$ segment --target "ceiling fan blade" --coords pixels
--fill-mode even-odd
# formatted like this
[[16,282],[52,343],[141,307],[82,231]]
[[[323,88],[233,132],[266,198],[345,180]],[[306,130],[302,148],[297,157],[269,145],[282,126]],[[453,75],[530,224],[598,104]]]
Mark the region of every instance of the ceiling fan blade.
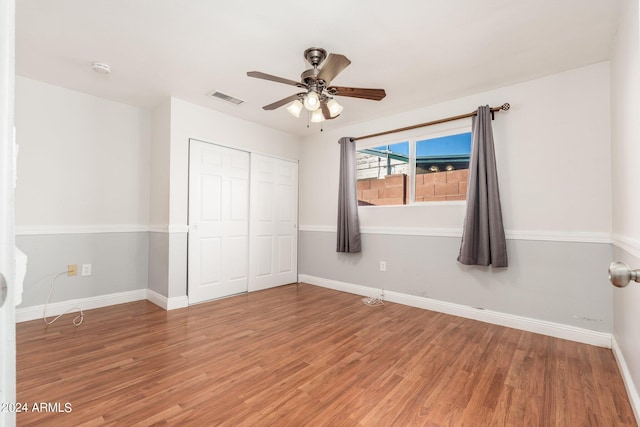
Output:
[[273,110],[278,108],[286,104],[294,101],[299,98],[300,94],[295,94],[288,97],[282,99],[271,104],[267,105],[262,108],[265,110]]
[[323,116],[325,120],[331,119],[331,116],[330,111],[326,103],[326,101],[321,101],[321,108]]
[[322,116],[323,116],[325,120],[330,120],[334,117],[331,117],[331,112],[329,111],[329,107],[327,107],[327,103],[326,101],[322,101],[321,103],[320,101],[320,107],[322,110]]
[[318,75],[318,79],[324,80],[327,85],[343,70],[352,62],[345,56],[340,54],[333,54],[333,53],[328,56],[321,69]]
[[387,95],[384,89],[373,89],[361,88],[341,87],[333,86],[326,89],[333,95],[351,97],[365,99],[380,101]]
[[299,87],[305,87],[302,83],[287,79],[275,76],[257,71],[251,71],[246,73],[250,77],[258,78],[262,79],[281,83]]

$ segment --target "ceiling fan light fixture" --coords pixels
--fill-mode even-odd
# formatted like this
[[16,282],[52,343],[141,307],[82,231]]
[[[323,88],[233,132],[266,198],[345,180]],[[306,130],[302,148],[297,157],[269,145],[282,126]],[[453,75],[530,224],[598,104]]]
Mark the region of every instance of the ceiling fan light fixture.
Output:
[[286,108],[289,113],[295,117],[298,118],[300,117],[300,114],[303,108],[303,104],[300,100],[296,100],[292,103]]
[[311,117],[310,121],[313,123],[319,123],[324,121],[325,120],[322,112],[319,108],[311,113]]
[[339,104],[336,100],[332,98],[327,102],[327,106],[329,110],[330,114],[331,117],[335,117],[339,115],[343,110],[344,107]]
[[320,100],[318,96],[314,91],[310,91],[306,96],[304,100],[304,106],[307,110],[311,111],[315,111],[319,109],[320,107]]
[[332,53],[328,54],[323,48],[313,47],[304,51],[304,58],[313,67],[304,71],[300,76],[300,81],[297,81],[268,74],[258,71],[248,71],[246,76],[280,83],[295,87],[302,91],[288,96],[270,104],[263,106],[263,110],[274,110],[286,105],[288,112],[298,119],[303,108],[308,111],[307,116],[310,122],[318,123],[338,117],[343,112],[343,106],[333,99],[334,96],[341,96],[378,101],[386,97],[385,89],[377,89],[335,86],[330,86],[336,76],[352,63],[345,55]]

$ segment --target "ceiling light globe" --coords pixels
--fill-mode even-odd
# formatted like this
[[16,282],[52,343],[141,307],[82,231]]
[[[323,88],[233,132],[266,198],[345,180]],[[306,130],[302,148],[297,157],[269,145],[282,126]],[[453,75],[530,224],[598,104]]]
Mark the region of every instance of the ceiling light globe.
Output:
[[322,112],[320,109],[318,109],[312,112],[310,121],[314,123],[319,123],[324,121],[325,120]]
[[339,115],[343,110],[343,106],[342,106],[336,101],[332,98],[327,102],[327,106],[330,112],[330,117],[335,117]]
[[304,106],[307,110],[311,111],[315,111],[319,109],[320,107],[320,101],[318,95],[314,92],[309,92],[306,96],[304,102]]
[[297,118],[299,118],[302,108],[303,110],[303,105],[301,101],[300,100],[296,100],[292,103],[286,108],[288,112],[292,115]]

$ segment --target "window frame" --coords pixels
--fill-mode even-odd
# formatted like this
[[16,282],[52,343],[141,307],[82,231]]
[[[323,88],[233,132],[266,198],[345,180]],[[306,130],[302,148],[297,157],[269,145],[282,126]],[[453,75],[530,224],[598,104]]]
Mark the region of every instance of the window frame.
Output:
[[408,182],[409,190],[408,203],[403,205],[383,205],[359,206],[359,208],[401,207],[410,206],[433,206],[441,204],[451,205],[460,204],[466,204],[465,200],[438,201],[426,201],[415,202],[416,187],[415,183],[416,175],[416,150],[417,142],[437,138],[472,132],[471,124],[466,125],[450,126],[445,129],[435,129],[430,132],[425,132],[422,129],[420,133],[415,133],[402,137],[379,139],[375,139],[375,142],[356,142],[356,152],[366,149],[382,146],[408,142],[409,146],[409,171]]

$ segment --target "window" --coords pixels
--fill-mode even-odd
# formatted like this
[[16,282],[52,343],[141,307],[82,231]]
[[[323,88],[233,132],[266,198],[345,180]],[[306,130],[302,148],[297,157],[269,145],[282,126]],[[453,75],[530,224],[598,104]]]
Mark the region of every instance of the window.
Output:
[[414,202],[433,201],[466,200],[468,173],[471,145],[471,132],[435,138],[416,141],[415,174],[414,186],[415,190]]
[[407,177],[410,171],[409,141],[359,150],[356,152],[359,205],[390,205],[407,204]]
[[467,187],[469,162],[471,147],[471,132],[457,132],[438,137],[420,138],[379,146],[362,148],[357,151],[358,200],[360,206],[383,205],[403,205],[423,202],[465,200]]

